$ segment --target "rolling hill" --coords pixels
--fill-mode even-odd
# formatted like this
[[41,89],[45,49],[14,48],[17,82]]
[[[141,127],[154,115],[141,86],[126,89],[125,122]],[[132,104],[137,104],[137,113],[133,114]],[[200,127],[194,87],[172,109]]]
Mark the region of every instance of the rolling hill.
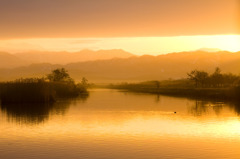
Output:
[[27,65],[31,64],[26,61],[20,58],[19,58],[14,55],[4,52],[0,52],[0,68],[11,68]]
[[13,68],[23,66],[27,66],[31,64],[41,63],[58,64],[62,64],[62,65],[70,63],[79,62],[89,61],[100,60],[116,58],[127,58],[135,55],[132,54],[122,50],[114,49],[116,50],[100,50],[98,51],[84,50],[77,52],[72,53],[68,52],[38,52],[36,51],[32,52],[20,53],[12,54],[5,52],[0,52],[0,68]]
[[28,61],[31,63],[41,63],[60,64],[65,64],[77,62],[91,61],[108,59],[117,58],[127,58],[133,56],[135,56],[134,55],[123,50],[119,49],[116,49],[112,50],[100,50],[96,51],[88,50],[84,50],[77,52],[70,53],[68,52],[36,52],[38,51],[33,52],[19,53],[15,54],[15,56],[23,60]]
[[83,76],[87,78],[92,82],[113,82],[134,81],[157,80],[163,80],[171,78],[174,79],[186,78],[186,73],[194,69],[204,70],[209,72],[213,72],[216,67],[220,67],[223,72],[227,73],[240,74],[240,52],[232,53],[224,51],[213,53],[206,52],[202,51],[195,51],[193,52],[186,52],[166,54],[167,55],[152,56],[146,55],[138,57],[121,58],[117,58],[108,60],[102,60],[83,62],[72,63],[64,65],[40,64],[36,64],[28,66],[11,69],[0,69],[0,80],[6,80],[13,79],[21,77],[43,76],[48,73],[54,68],[63,67],[67,69],[73,78],[80,81]]

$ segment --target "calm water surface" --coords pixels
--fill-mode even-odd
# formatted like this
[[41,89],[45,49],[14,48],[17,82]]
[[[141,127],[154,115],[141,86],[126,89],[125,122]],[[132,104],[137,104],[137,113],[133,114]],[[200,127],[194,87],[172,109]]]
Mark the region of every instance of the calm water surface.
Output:
[[142,94],[137,94],[126,92],[122,92],[115,90],[97,89],[91,91],[89,96],[71,100],[63,100],[53,105],[43,105],[37,109],[32,109],[33,105],[21,105],[1,106],[0,113],[0,159],[26,159],[45,158],[50,159],[54,158],[58,159],[93,158],[165,158],[182,158],[186,159],[191,158],[240,158],[240,153],[239,149],[240,145],[240,105],[221,102],[198,101],[185,98],[180,98]]

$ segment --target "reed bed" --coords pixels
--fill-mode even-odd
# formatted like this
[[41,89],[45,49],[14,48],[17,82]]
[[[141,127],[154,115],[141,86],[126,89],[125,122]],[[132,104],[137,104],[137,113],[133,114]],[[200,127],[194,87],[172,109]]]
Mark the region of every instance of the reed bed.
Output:
[[11,82],[4,82],[0,83],[0,96],[1,102],[2,104],[13,103],[49,103],[54,102],[59,98],[63,98],[76,97],[81,94],[87,94],[87,89],[83,86],[80,84],[77,85],[73,83],[59,82],[50,82],[39,79],[27,79],[23,80],[18,80]]

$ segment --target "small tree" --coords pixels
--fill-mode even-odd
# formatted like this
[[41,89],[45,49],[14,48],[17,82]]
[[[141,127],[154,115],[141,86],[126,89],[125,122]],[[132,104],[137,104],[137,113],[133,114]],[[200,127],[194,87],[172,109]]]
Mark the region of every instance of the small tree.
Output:
[[223,79],[223,74],[222,76],[221,71],[219,67],[218,66],[215,70],[215,71],[211,76],[212,83],[214,87],[220,87],[222,85]]
[[206,84],[207,82],[207,80],[209,77],[208,73],[203,71],[194,70],[189,73],[188,74],[189,79],[194,81],[197,88],[199,85],[200,83],[203,88]]
[[198,85],[198,81],[197,74],[197,70],[194,70],[189,73],[186,74],[188,75],[188,79],[189,79],[195,82],[196,88]]
[[83,77],[81,82],[82,86],[86,87],[87,88],[89,84],[88,85],[88,80],[84,77]]
[[47,79],[52,82],[73,82],[73,80],[68,73],[67,70],[63,69],[65,68],[59,68],[61,69],[56,69],[52,71],[53,72],[47,75]]

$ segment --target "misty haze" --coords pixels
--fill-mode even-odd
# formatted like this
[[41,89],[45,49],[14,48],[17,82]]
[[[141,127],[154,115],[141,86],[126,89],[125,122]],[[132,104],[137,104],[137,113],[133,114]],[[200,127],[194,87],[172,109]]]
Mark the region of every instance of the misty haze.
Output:
[[96,159],[100,158],[113,159],[117,158],[148,159],[162,158],[167,159],[179,158],[184,159],[221,159],[225,158],[238,159],[240,155],[239,149],[240,143],[240,11],[240,0],[107,0],[41,0],[37,1],[29,0],[0,0],[0,143],[0,159],[67,159]]

